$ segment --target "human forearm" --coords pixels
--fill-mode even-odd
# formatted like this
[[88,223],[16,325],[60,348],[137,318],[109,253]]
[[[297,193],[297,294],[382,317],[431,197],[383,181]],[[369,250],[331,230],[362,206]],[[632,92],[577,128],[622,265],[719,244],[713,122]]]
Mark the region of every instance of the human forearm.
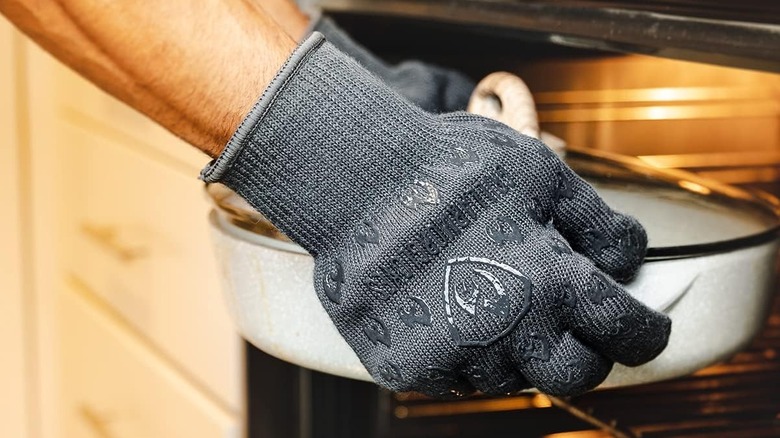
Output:
[[33,3],[10,1],[1,1],[0,11],[12,21],[18,28],[26,33],[43,48],[88,79],[99,84],[109,93],[134,107],[146,107],[148,113],[160,113],[164,111],[165,105],[145,90],[139,87],[78,28],[57,2],[49,2],[46,7],[38,7]]
[[299,41],[303,39],[309,26],[310,17],[300,9],[294,0],[251,0],[260,7],[277,22],[282,29],[294,40]]
[[293,48],[295,43],[261,10],[249,2],[241,0],[218,0],[194,2],[175,0],[156,2],[72,0],[46,1],[0,0],[0,11],[45,49],[101,87],[212,156],[219,153],[227,140]]

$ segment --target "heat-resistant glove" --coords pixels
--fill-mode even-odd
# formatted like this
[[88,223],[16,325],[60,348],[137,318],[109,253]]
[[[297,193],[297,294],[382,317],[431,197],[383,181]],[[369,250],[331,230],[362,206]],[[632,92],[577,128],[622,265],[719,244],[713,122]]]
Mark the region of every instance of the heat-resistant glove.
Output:
[[234,190],[315,258],[314,285],[320,301],[336,326],[378,384],[395,391],[415,390],[436,397],[460,396],[478,390],[489,394],[508,393],[532,386],[552,395],[574,395],[594,387],[606,377],[614,361],[635,366],[654,358],[666,346],[671,320],[634,300],[610,277],[629,278],[643,261],[647,235],[633,218],[613,211],[544,144],[488,119],[461,113],[434,116],[409,103],[315,32],[295,51],[235,133],[222,154],[201,173],[206,182],[221,182]]
[[473,81],[459,72],[415,60],[402,62],[396,65],[389,65],[374,55],[364,47],[356,42],[329,17],[315,15],[312,19],[311,29],[324,34],[328,41],[360,63],[365,68],[378,76],[387,84],[409,100],[427,111],[437,113],[465,110],[475,85]]

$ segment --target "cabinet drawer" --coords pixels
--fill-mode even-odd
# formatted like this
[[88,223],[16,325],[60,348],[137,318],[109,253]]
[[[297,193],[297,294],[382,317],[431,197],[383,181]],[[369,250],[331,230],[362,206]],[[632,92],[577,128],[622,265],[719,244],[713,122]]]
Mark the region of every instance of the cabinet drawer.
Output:
[[164,438],[177,437],[200,438],[239,438],[242,434],[242,424],[236,416],[224,410],[195,388],[174,369],[147,347],[142,339],[90,299],[89,294],[69,285],[59,295],[60,344],[62,357],[60,404],[62,436],[70,438]]
[[53,102],[59,116],[74,123],[86,126],[93,132],[102,132],[136,142],[143,148],[164,160],[188,167],[196,171],[208,162],[208,157],[135,110],[104,92],[71,70],[58,65],[55,78]]
[[197,177],[177,171],[118,140],[97,135],[68,123],[61,123],[62,138],[59,148],[63,184],[61,202],[64,244],[62,257],[69,272],[83,282],[133,327],[149,339],[167,356],[232,408],[238,410],[243,406],[243,348],[223,301],[208,233],[207,214],[210,208]]

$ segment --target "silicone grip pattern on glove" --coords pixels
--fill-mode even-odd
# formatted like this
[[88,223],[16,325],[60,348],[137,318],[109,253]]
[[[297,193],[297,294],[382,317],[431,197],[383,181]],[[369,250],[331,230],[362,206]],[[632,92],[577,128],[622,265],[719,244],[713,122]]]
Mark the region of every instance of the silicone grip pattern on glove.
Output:
[[597,266],[630,276],[641,265],[647,238],[638,222],[608,208],[593,191],[543,144],[491,120],[464,114],[434,116],[408,103],[315,33],[298,48],[231,140],[223,154],[202,173],[203,180],[227,184],[315,257],[314,287],[328,315],[378,384],[396,391],[416,390],[437,397],[460,396],[478,390],[492,394],[512,392],[532,386],[554,395],[574,395],[594,387],[606,377],[614,361],[634,366],[654,358],[666,345],[671,321],[637,302]]

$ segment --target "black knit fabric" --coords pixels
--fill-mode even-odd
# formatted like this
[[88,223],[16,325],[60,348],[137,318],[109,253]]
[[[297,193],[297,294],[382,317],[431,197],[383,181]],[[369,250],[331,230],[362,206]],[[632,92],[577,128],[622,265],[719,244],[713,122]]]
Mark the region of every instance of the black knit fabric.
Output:
[[471,93],[475,87],[475,83],[462,73],[449,69],[415,60],[404,61],[396,65],[389,65],[377,57],[364,47],[355,41],[328,16],[318,17],[312,28],[324,35],[330,43],[359,62],[365,68],[378,76],[389,86],[426,111],[438,113],[466,110]]
[[594,387],[607,376],[613,361],[635,366],[654,358],[666,346],[671,321],[631,298],[611,277],[630,278],[641,264],[646,246],[646,233],[634,219],[611,210],[593,191],[543,144],[494,121],[464,113],[432,115],[407,102],[315,33],[298,48],[231,140],[222,155],[204,170],[202,179],[227,184],[315,257],[314,286],[325,310],[378,384],[396,391],[416,390],[437,397],[461,396],[477,390],[490,394],[509,393],[531,386],[554,395],[574,395]]

